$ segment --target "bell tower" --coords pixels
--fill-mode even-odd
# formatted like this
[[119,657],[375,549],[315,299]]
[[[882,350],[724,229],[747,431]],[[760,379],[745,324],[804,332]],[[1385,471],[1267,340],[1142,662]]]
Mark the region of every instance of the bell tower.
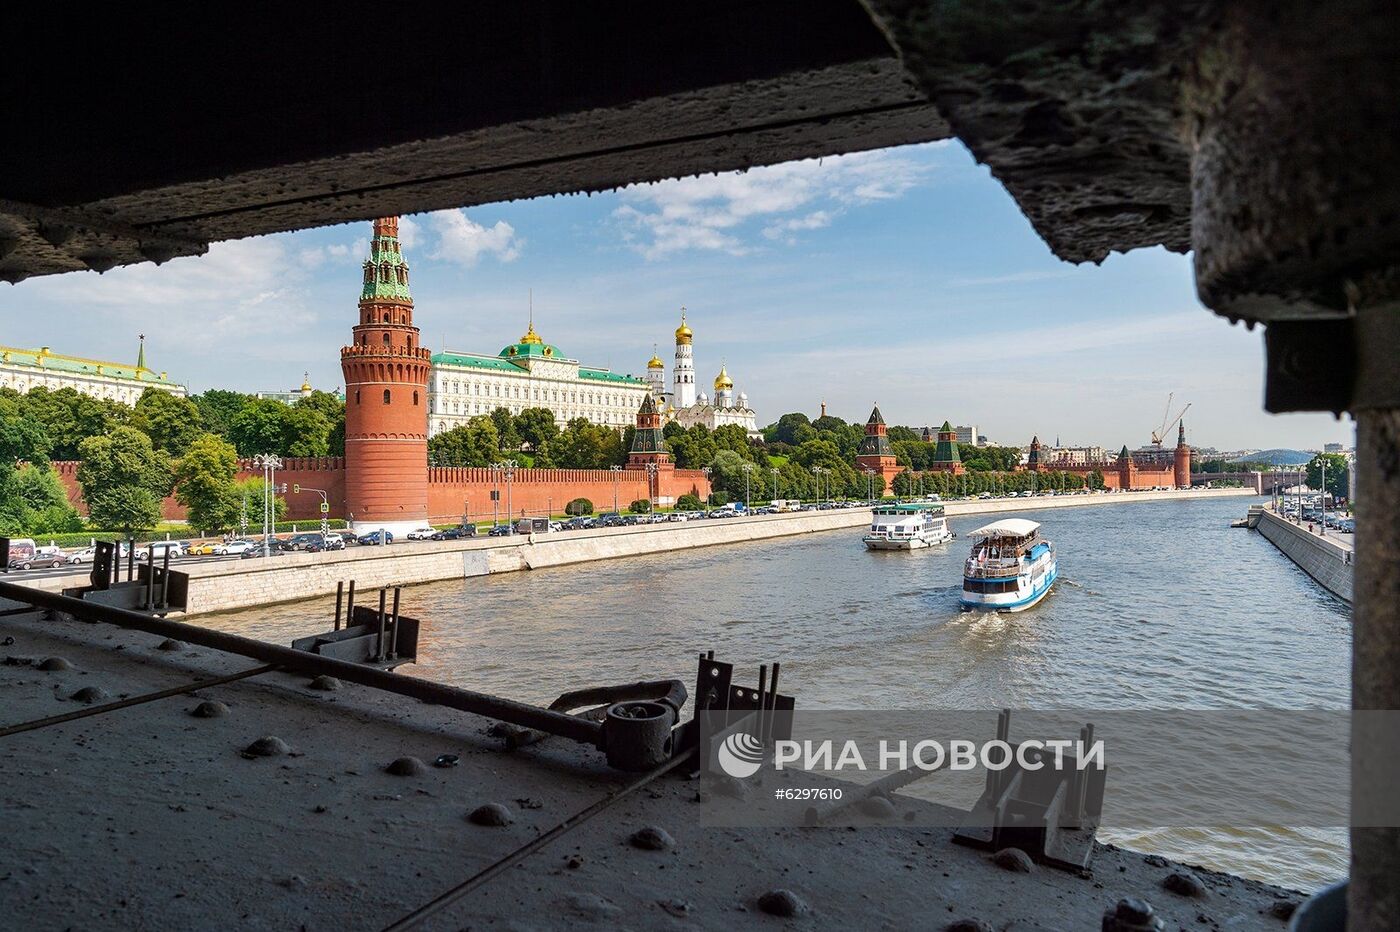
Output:
[[413,324],[413,303],[409,286],[409,270],[398,243],[398,217],[375,220],[369,256],[365,264],[358,323],[352,330],[352,344],[341,349],[346,398],[346,516],[355,531],[362,533],[385,528],[401,539],[408,531],[424,525],[428,518],[427,463],[427,390],[431,353],[419,344],[419,330]]

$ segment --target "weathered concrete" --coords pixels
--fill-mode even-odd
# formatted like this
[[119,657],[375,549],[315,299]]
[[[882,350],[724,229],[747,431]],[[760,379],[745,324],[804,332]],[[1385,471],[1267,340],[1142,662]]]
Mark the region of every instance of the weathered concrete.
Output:
[[[1,894],[7,927],[45,932],[67,928],[198,929],[214,927],[329,930],[382,928],[608,794],[631,777],[606,770],[596,750],[554,738],[510,754],[486,734],[488,720],[349,685],[337,692],[313,692],[304,678],[274,674],[0,739]],[[707,828],[694,782],[670,777],[626,798],[429,922],[424,928],[576,929],[585,924],[612,929],[688,928],[725,930],[758,925],[759,898],[776,889],[790,890],[808,907],[800,928],[941,928],[954,921],[977,918],[997,929],[1097,929],[1101,913],[1126,895],[1149,899],[1169,928],[1226,928],[1243,932],[1281,932],[1271,906],[1301,899],[1291,891],[1109,847],[1098,849],[1092,877],[1046,870],[1014,875],[996,866],[985,853],[951,843],[949,831],[907,828],[897,820],[862,829]],[[11,617],[0,618],[12,664],[0,665],[0,727],[34,720],[76,707],[60,698],[88,684],[116,696],[148,693],[254,665],[206,650],[159,651],[157,637],[98,625]],[[388,774],[385,766],[406,755],[430,762],[443,753],[459,754],[460,765],[411,776]],[[1162,879],[1180,870],[1195,873],[1211,891],[1207,902],[1163,892]],[[649,825],[664,830],[675,844],[662,851],[634,847],[628,839]],[[280,756],[247,758],[239,752],[266,736],[290,747]],[[508,824],[475,825],[468,814],[492,803],[508,811]],[[44,673],[24,661],[58,655],[71,659],[71,670]],[[189,714],[203,702],[221,702],[228,714],[207,719]],[[930,804],[897,794],[891,801],[899,814]]]
[[1349,603],[1353,601],[1354,552],[1351,542],[1342,537],[1323,536],[1308,531],[1306,526],[1299,526],[1266,509],[1259,516],[1257,530],[1300,568],[1330,592]]

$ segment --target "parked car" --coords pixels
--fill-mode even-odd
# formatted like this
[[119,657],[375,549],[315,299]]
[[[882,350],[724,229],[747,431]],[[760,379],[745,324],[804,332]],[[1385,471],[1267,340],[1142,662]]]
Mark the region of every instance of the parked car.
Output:
[[283,549],[290,550],[302,550],[313,544],[324,547],[325,539],[319,532],[297,533],[282,543]]
[[610,512],[599,515],[596,522],[597,527],[617,527],[625,525],[625,521],[622,515],[616,512]]
[[437,531],[431,527],[426,526],[410,530],[406,535],[408,540],[428,540],[433,539]]
[[359,545],[376,545],[391,544],[394,539],[393,533],[382,529],[369,532],[363,535],[359,536],[357,540]]
[[148,553],[153,554],[154,558],[158,560],[162,559],[168,550],[172,558],[186,555],[185,545],[184,541],[155,541],[144,544],[136,544],[136,554],[138,560],[145,558]]
[[434,533],[432,537],[433,540],[453,540],[469,538],[473,538],[477,536],[477,529],[475,525],[466,525],[440,530]]
[[220,543],[215,541],[199,541],[189,546],[186,552],[190,555],[213,555]]
[[274,545],[266,549],[262,546],[255,546],[243,551],[240,555],[240,559],[250,559],[268,557],[276,557],[284,555],[285,551],[279,546],[275,546],[276,541],[272,541]]
[[491,527],[487,533],[487,537],[494,537],[511,536],[514,532],[512,526],[508,524],[502,524]]
[[217,555],[239,555],[254,547],[254,542],[246,539],[235,539],[219,544],[213,548],[213,553]]

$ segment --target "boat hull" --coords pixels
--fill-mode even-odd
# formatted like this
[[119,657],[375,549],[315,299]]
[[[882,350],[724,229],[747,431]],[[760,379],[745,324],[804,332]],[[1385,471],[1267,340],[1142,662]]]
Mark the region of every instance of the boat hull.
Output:
[[952,539],[951,533],[940,537],[918,538],[920,537],[892,539],[884,537],[870,536],[864,537],[863,541],[869,550],[890,551],[905,551],[930,548],[935,545],[946,542]]
[[1048,595],[1057,578],[1057,563],[1052,561],[1038,583],[1033,584],[1029,591],[1022,591],[1014,593],[970,593],[965,591],[960,599],[960,606],[963,611],[973,611],[977,610],[1010,613],[1019,612],[1032,608]]

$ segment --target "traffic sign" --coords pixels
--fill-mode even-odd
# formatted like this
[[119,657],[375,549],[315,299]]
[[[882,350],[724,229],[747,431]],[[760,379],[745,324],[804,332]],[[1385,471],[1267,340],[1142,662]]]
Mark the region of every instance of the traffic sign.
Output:
[[329,510],[329,506],[327,502],[323,502],[320,506],[320,512],[323,514],[328,514]]

